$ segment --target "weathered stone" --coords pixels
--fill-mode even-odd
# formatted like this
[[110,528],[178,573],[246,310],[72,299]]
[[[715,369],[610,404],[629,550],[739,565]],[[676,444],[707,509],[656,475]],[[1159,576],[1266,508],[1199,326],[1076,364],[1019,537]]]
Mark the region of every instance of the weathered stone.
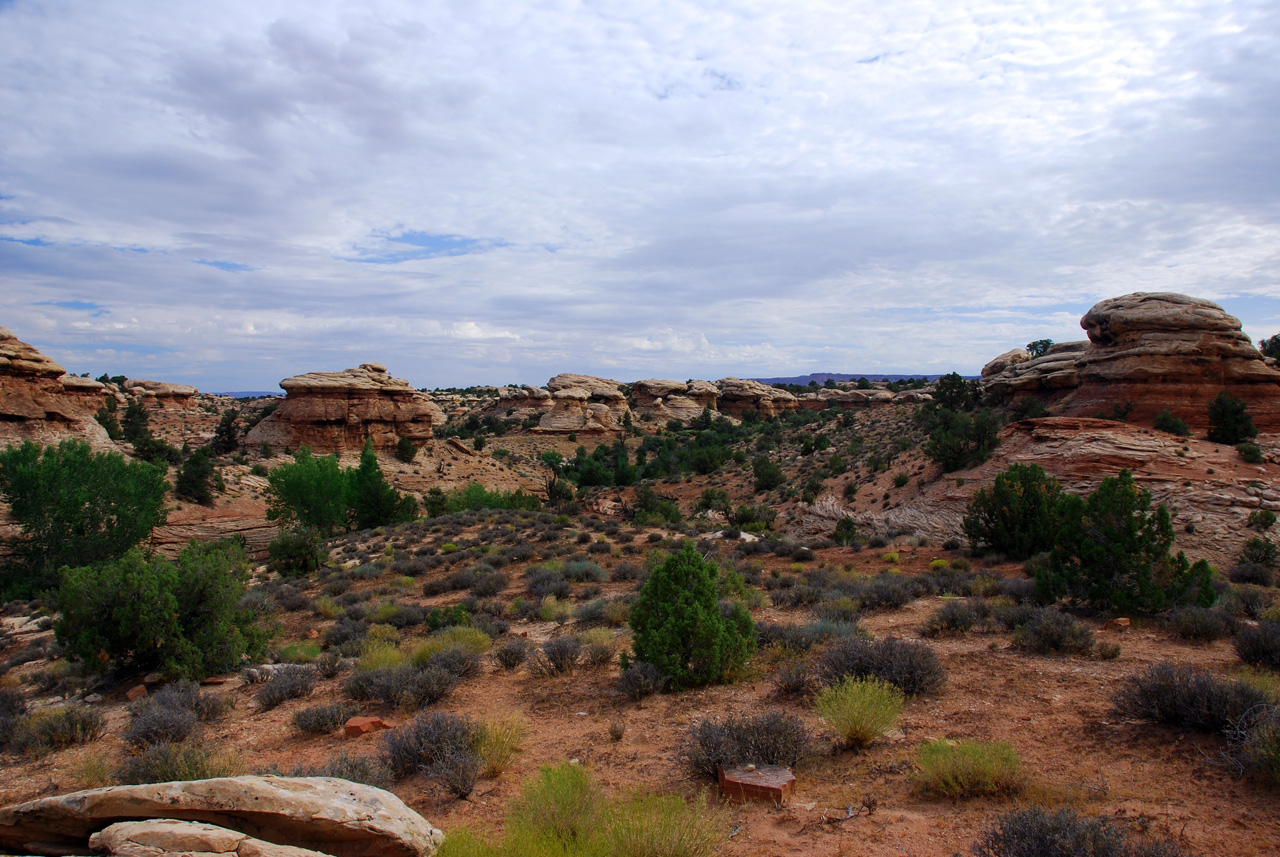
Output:
[[106,388],[97,381],[65,375],[63,368],[32,346],[19,340],[9,329],[0,326],[0,448],[29,439],[44,443],[68,439],[84,440],[96,448],[111,448],[112,444],[105,430],[94,420],[94,414],[105,402]]
[[1109,618],[1103,625],[1103,631],[1115,631],[1122,632],[1128,630],[1131,624],[1130,618],[1125,617]]
[[797,410],[800,406],[796,397],[787,391],[769,386],[760,382],[729,377],[715,382],[720,392],[718,407],[723,413],[740,418],[745,410],[756,409],[762,416],[769,417],[791,411]]
[[722,792],[727,799],[739,802],[755,801],[780,806],[784,805],[794,792],[796,779],[792,772],[784,767],[767,765],[749,766],[725,769],[717,765],[718,779]]
[[199,391],[193,386],[141,379],[127,379],[123,384],[125,392],[133,396],[144,398],[162,407],[181,407],[189,405]]
[[147,695],[148,692],[146,686],[141,684],[131,687],[125,694],[127,701],[134,702]]
[[338,372],[316,372],[284,379],[279,385],[286,391],[285,399],[274,412],[255,426],[245,437],[245,444],[253,448],[265,442],[275,447],[290,448],[307,445],[318,453],[356,453],[370,437],[378,450],[393,449],[402,437],[425,445],[433,436],[432,427],[444,421],[444,414],[429,396],[412,387],[407,381],[389,376],[382,364],[366,363],[357,368]]
[[267,842],[314,850],[341,857],[426,857],[435,853],[444,836],[390,792],[340,779],[247,776],[132,786],[117,786],[48,797],[0,809],[0,848],[17,853],[50,854],[84,853],[90,835],[115,822],[160,818],[202,822],[240,832]]
[[89,836],[89,847],[95,852],[128,857],[160,857],[171,854],[189,855],[193,857],[234,854],[238,857],[328,857],[323,852],[257,840],[244,833],[204,823],[171,819],[155,819],[143,821],[117,822]]
[[393,728],[392,724],[379,717],[361,716],[356,716],[349,719],[344,725],[344,733],[347,738],[359,737],[377,731]]

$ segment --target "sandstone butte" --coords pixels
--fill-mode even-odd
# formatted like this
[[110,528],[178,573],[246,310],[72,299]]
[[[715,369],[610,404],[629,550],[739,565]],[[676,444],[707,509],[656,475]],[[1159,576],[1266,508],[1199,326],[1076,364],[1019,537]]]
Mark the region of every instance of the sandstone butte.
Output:
[[103,384],[89,379],[66,375],[62,367],[32,346],[19,340],[9,329],[0,326],[0,447],[30,439],[45,443],[67,438],[82,439],[97,447],[111,446],[105,431],[92,416],[105,402],[107,391]]
[[445,415],[428,395],[420,392],[406,381],[389,375],[384,365],[366,362],[359,367],[339,372],[314,372],[284,379],[279,383],[287,395],[276,411],[261,421],[245,436],[245,445],[255,447],[267,442],[274,447],[292,449],[306,444],[319,454],[349,454],[358,452],[369,437],[376,449],[383,450],[395,447],[400,438],[407,438],[420,446],[430,441],[433,427],[444,421]]
[[1164,408],[1199,431],[1208,427],[1208,403],[1224,389],[1248,403],[1255,426],[1265,432],[1280,430],[1280,370],[1260,354],[1243,331],[1240,321],[1211,301],[1172,293],[1135,293],[1099,302],[1080,319],[1088,340],[1053,345],[1044,356],[1034,359],[1024,349],[1015,349],[992,360],[981,370],[985,390],[1007,401],[1030,395],[1049,401],[1051,413],[1067,416],[1088,416],[1109,411],[1113,404],[1132,403],[1129,422],[1148,424]]

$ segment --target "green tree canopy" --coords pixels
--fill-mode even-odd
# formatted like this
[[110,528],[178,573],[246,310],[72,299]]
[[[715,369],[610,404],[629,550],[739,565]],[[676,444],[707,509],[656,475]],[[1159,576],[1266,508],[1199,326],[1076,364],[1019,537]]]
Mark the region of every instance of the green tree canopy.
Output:
[[1257,436],[1257,429],[1253,426],[1247,403],[1223,389],[1210,404],[1208,413],[1210,425],[1207,437],[1211,442],[1233,445],[1249,440]]
[[402,495],[387,483],[378,463],[371,439],[363,447],[360,467],[343,470],[335,455],[316,457],[307,446],[294,453],[294,463],[274,468],[268,476],[269,494],[267,518],[287,525],[312,527],[327,537],[343,531],[368,528],[410,520],[417,514],[417,502],[411,497]]
[[1063,496],[1058,482],[1047,475],[1039,465],[1014,463],[1004,472],[997,475],[991,488],[979,489],[968,506],[963,523],[965,534],[974,546],[985,546],[1008,555],[1012,559],[1025,559],[1037,553],[1049,550],[1054,546],[1060,521],[1059,506]]
[[741,605],[735,605],[731,614],[724,617],[719,606],[716,581],[718,568],[698,554],[691,542],[686,542],[680,551],[669,556],[647,579],[631,609],[629,621],[634,634],[633,645],[636,658],[656,666],[669,677],[674,687],[679,688],[703,685],[722,680],[728,672],[742,665],[753,652],[755,645],[752,619]]
[[21,527],[21,534],[7,544],[12,556],[4,573],[4,590],[10,597],[28,595],[57,583],[56,571],[65,566],[88,566],[116,559],[148,537],[152,530],[166,520],[162,505],[167,487],[165,468],[140,461],[130,462],[116,452],[93,452],[87,443],[66,439],[56,446],[43,447],[30,441],[0,452],[0,495],[9,503],[12,515]]

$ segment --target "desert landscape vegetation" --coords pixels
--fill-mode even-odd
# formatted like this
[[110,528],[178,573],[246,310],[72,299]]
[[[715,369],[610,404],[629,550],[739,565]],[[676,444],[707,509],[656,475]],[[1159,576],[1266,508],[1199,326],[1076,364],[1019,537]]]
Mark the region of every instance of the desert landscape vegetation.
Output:
[[284,397],[233,399],[162,381],[77,377],[8,330],[0,330],[0,490],[4,502],[3,635],[0,639],[0,846],[15,853],[194,853],[382,855],[1144,855],[1275,854],[1280,754],[1280,601],[1276,600],[1280,495],[1280,337],[1254,344],[1216,303],[1172,293],[1136,293],[1102,301],[1083,317],[1081,342],[1036,341],[993,358],[978,376],[769,385],[747,379],[621,381],[566,372],[545,385],[419,390],[378,363],[284,378]]

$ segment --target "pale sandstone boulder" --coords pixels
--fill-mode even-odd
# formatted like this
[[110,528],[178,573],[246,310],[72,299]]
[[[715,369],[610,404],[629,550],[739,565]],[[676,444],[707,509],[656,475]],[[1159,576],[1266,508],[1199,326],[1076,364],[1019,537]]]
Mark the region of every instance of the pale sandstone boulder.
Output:
[[734,417],[741,417],[743,411],[754,408],[764,416],[769,417],[796,410],[800,407],[799,400],[789,392],[756,381],[728,377],[715,382],[720,391],[719,410]]
[[542,433],[558,433],[581,432],[591,434],[599,434],[619,431],[621,427],[615,420],[612,409],[606,404],[592,401],[592,394],[584,388],[572,387],[556,390],[553,394],[554,408],[544,415],[535,431]]
[[545,389],[524,385],[516,387],[503,387],[498,390],[498,398],[482,411],[482,415],[510,421],[521,422],[534,417],[538,417],[554,408],[551,391]]
[[265,442],[275,447],[294,448],[306,444],[319,454],[359,452],[367,438],[372,438],[375,448],[381,450],[393,448],[402,437],[423,445],[432,439],[434,426],[444,422],[444,414],[429,395],[420,392],[406,381],[389,375],[383,364],[368,363],[340,372],[318,372],[287,378],[279,383],[287,395],[275,412],[260,422],[245,436],[245,445],[253,447]]
[[323,852],[258,840],[240,832],[204,823],[169,819],[156,819],[144,821],[119,822],[89,836],[89,846],[94,852],[122,857],[164,857],[168,855],[189,855],[196,857],[234,854],[238,857],[331,857]]
[[630,399],[632,411],[642,416],[647,414],[658,420],[676,419],[686,422],[700,415],[705,409],[716,410],[719,391],[715,386],[705,381],[692,381],[687,383],[665,379],[644,379],[631,384]]
[[1000,355],[988,362],[981,370],[981,376],[983,380],[999,374],[1012,366],[1030,361],[1032,357],[1029,351],[1024,348],[1014,348]]
[[124,383],[124,391],[130,395],[152,401],[161,406],[184,407],[190,404],[199,391],[193,386],[141,379],[127,379]]
[[83,853],[91,835],[115,823],[159,818],[199,822],[243,833],[266,842],[319,851],[339,857],[431,857],[443,841],[443,834],[388,791],[339,779],[247,776],[144,785],[107,787],[44,798],[0,809],[0,848],[15,853],[50,855]]

